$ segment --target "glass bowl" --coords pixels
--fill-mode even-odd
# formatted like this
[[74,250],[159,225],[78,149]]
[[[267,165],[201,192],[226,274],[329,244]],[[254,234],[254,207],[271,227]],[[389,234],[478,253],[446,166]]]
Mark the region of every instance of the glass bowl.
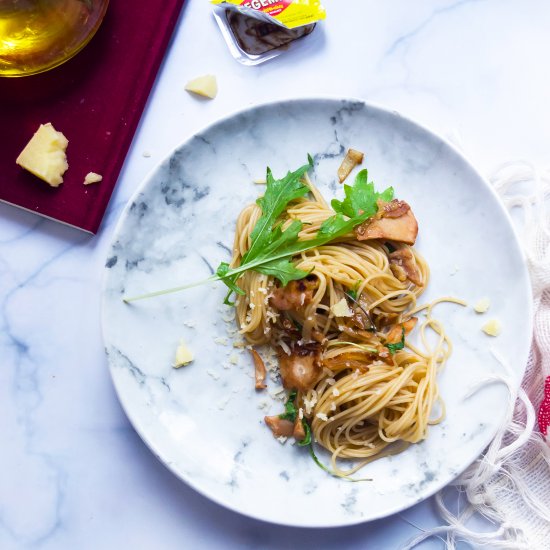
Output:
[[92,38],[101,24],[107,9],[109,0],[0,0],[0,76],[13,77],[36,74],[54,68],[76,55]]

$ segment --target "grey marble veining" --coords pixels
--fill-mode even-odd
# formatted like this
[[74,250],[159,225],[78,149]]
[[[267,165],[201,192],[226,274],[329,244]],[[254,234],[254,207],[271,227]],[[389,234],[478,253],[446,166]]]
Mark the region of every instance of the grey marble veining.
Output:
[[[233,63],[211,17],[209,2],[187,1],[98,236],[82,243],[78,232],[5,204],[0,204],[0,544],[2,550],[29,548],[44,550],[134,548],[180,550],[184,544],[197,550],[226,550],[292,548],[334,550],[395,550],[423,530],[444,524],[432,499],[384,519],[341,529],[297,529],[268,524],[235,514],[207,500],[165,469],[130,427],[112,388],[100,334],[98,299],[101,277],[115,225],[129,198],[154,165],[187,136],[231,111],[271,99],[325,94],[363,97],[412,116],[457,143],[480,172],[488,176],[502,163],[523,157],[541,170],[548,166],[550,72],[545,70],[550,43],[550,11],[546,0],[523,2],[444,0],[372,2],[335,0],[321,0],[329,14],[303,50],[290,52],[258,68],[243,70]],[[220,92],[215,101],[199,100],[183,91],[183,82],[207,71],[217,75]],[[419,548],[443,550],[445,543],[436,537]],[[473,530],[492,530],[494,525],[473,519]],[[170,309],[174,323],[183,323],[185,310]],[[521,213],[512,211],[518,230],[524,228]],[[484,347],[482,361],[493,361]],[[468,342],[458,334],[455,341],[462,346]],[[456,505],[452,488],[445,492]],[[296,482],[287,481],[290,493]]]
[[[440,139],[396,113],[375,108],[358,101],[296,100],[257,107],[220,121],[183,144],[150,176],[126,209],[107,258],[103,310],[104,337],[113,379],[125,412],[144,441],[173,472],[203,494],[228,507],[248,515],[283,524],[317,526],[352,524],[392,514],[434,493],[468,465],[488,443],[506,399],[505,388],[495,384],[464,400],[470,386],[488,375],[504,371],[489,353],[492,344],[506,360],[518,382],[524,367],[529,341],[529,289],[524,264],[506,215],[490,189],[462,157]],[[441,304],[434,314],[444,322],[456,349],[439,381],[447,407],[447,418],[442,425],[431,427],[428,440],[397,456],[377,461],[361,472],[374,480],[354,485],[328,476],[314,465],[305,449],[276,442],[262,423],[263,415],[280,411],[283,404],[266,394],[253,390],[251,357],[231,347],[235,328],[230,309],[221,305],[226,288],[215,282],[180,293],[126,305],[121,298],[208,278],[220,261],[228,260],[237,213],[263,191],[251,181],[264,175],[267,164],[279,175],[304,163],[308,152],[314,156],[315,165],[311,175],[327,197],[343,192],[335,182],[336,170],[348,146],[364,151],[369,175],[378,187],[394,186],[397,196],[410,202],[421,225],[417,246],[432,266],[432,278],[424,300],[451,294],[473,303],[483,295],[492,298],[491,316],[501,318],[504,334],[491,342],[480,330],[482,319],[469,308]],[[179,340],[183,338],[197,357],[191,365],[176,371],[170,366]]]

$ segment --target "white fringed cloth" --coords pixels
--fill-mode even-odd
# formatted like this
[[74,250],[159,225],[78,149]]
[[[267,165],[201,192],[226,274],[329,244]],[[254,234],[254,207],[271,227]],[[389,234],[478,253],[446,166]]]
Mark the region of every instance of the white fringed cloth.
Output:
[[[458,541],[466,541],[476,548],[550,550],[550,220],[547,210],[550,197],[550,170],[540,171],[528,163],[521,161],[504,165],[496,171],[490,181],[508,209],[523,216],[523,230],[520,235],[527,258],[533,288],[534,308],[534,335],[525,376],[518,392],[510,385],[510,403],[506,418],[495,438],[479,459],[456,480],[435,497],[438,509],[447,525],[425,531],[406,544],[403,549],[411,549],[427,538],[435,536],[446,541],[447,548],[454,550]],[[495,525],[492,531],[480,532],[473,529],[469,520],[478,513]],[[459,500],[463,506],[455,506]]]

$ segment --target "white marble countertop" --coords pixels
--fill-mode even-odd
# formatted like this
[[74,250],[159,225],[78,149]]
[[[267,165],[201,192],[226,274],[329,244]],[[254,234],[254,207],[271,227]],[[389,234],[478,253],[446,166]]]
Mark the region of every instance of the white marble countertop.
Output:
[[[131,428],[118,402],[111,383],[100,334],[99,298],[105,254],[121,209],[145,175],[183,139],[220,116],[255,103],[287,97],[324,95],[358,97],[398,110],[459,143],[465,152],[483,174],[505,161],[520,158],[547,165],[550,139],[549,85],[550,8],[545,0],[435,0],[376,2],[369,0],[324,0],[329,17],[302,48],[257,67],[241,67],[230,56],[212,18],[207,0],[187,0],[185,7],[100,232],[94,237],[0,203],[0,548],[91,549],[129,548],[146,549],[207,548],[358,548],[395,549],[423,529],[441,524],[431,500],[384,520],[343,529],[305,530],[268,525],[234,514],[210,502],[179,481],[158,462]],[[199,100],[182,90],[187,79],[206,73],[217,74],[220,91],[215,101]],[[434,538],[421,548],[443,548],[443,541]]]

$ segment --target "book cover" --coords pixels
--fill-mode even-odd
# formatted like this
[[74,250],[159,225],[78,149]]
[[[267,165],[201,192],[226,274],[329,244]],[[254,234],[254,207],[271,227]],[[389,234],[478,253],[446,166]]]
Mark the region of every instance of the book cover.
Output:
[[[45,73],[19,78],[0,78],[0,126],[2,133],[0,152],[0,200],[93,233],[97,232],[102,219],[181,10],[183,0],[140,0],[130,3],[111,0],[104,20],[97,33],[82,51],[66,63]],[[40,125],[50,122],[70,140],[67,152],[69,167],[60,186],[55,189],[15,164],[15,160]],[[101,182],[88,185],[82,184],[88,172],[95,172],[104,176]]]

